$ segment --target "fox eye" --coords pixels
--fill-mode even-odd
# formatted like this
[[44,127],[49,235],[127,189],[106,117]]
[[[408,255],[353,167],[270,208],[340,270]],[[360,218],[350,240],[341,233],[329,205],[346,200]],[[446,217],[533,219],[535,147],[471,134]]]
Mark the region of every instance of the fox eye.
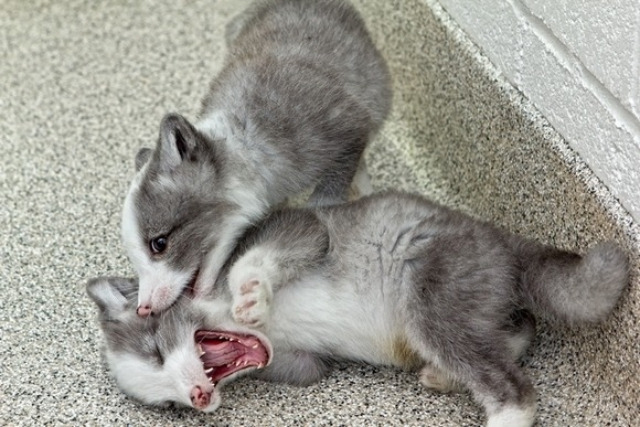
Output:
[[150,248],[153,254],[160,254],[165,251],[168,241],[167,243],[167,238],[164,236],[160,236],[155,238],[150,241]]

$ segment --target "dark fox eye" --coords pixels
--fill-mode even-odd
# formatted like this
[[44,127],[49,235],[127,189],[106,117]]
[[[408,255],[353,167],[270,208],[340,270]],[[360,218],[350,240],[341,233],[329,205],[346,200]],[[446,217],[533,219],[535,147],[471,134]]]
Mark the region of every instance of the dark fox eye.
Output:
[[150,248],[153,254],[159,254],[161,253],[166,249],[167,245],[167,238],[163,236],[158,236],[160,237],[155,238],[150,241]]

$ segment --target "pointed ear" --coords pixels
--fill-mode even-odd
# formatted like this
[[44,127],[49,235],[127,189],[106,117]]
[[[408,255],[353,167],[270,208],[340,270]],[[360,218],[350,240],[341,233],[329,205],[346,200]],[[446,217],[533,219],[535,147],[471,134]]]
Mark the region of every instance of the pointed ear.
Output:
[[163,118],[160,126],[159,149],[161,168],[166,171],[170,171],[179,165],[182,161],[191,157],[197,145],[197,131],[189,121],[179,114],[168,114]]
[[87,293],[97,305],[102,315],[112,318],[116,318],[119,314],[130,309],[134,311],[137,301],[138,280],[132,279],[113,277],[100,277],[89,280],[86,286]]
[[136,172],[140,171],[141,168],[146,164],[152,153],[152,150],[148,148],[141,148],[136,155],[135,160],[135,166]]

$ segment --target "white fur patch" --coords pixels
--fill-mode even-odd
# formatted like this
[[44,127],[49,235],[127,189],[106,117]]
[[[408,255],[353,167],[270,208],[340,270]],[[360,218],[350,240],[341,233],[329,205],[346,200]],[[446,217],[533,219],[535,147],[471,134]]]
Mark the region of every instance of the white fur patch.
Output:
[[270,204],[269,200],[268,189],[260,183],[252,182],[250,186],[245,182],[235,177],[231,177],[225,191],[227,198],[241,208],[240,213],[247,221],[251,221],[261,217],[268,209]]
[[527,427],[532,426],[534,422],[536,409],[535,406],[527,407],[508,406],[488,416],[487,427]]
[[153,364],[150,360],[142,359],[133,354],[108,352],[106,356],[111,372],[115,379],[120,389],[125,393],[145,403],[153,405],[160,405],[170,402],[177,402],[185,404],[191,403],[181,398],[178,391],[174,389],[171,378],[167,376],[162,368]]
[[232,126],[225,112],[217,110],[209,113],[194,125],[198,130],[212,139],[232,139],[236,132],[236,128]]
[[141,358],[134,354],[107,352],[107,360],[111,371],[120,389],[125,393],[147,404],[154,405],[162,405],[172,401],[192,408],[191,397],[191,392],[196,386],[212,394],[210,404],[202,410],[206,412],[213,412],[220,404],[220,396],[204,373],[201,362],[197,356],[194,346],[186,341],[184,345],[178,347],[165,358],[164,364],[160,366],[151,360]]
[[381,301],[373,301],[379,297],[370,295],[363,298],[350,283],[333,283],[326,278],[319,275],[308,275],[302,280],[293,282],[278,290],[272,304],[269,322],[264,326],[265,333],[278,347],[303,349],[307,351],[332,354],[342,357],[374,364],[397,364],[394,355],[390,340],[394,335],[392,330],[395,314],[383,310],[377,311],[371,310],[370,304],[374,304],[378,307],[384,307]]
[[173,378],[174,386],[184,398],[190,401],[190,394],[192,389],[196,386],[209,393],[212,393],[211,402],[204,410],[210,412],[216,409],[220,403],[220,399],[219,395],[205,374],[194,344],[191,340],[185,340],[182,345],[177,347],[165,360],[164,366],[165,374]]

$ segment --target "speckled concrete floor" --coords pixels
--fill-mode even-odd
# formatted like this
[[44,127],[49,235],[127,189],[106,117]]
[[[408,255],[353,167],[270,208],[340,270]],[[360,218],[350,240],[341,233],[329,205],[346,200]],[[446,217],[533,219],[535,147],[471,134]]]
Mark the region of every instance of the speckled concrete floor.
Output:
[[[480,410],[467,395],[439,395],[423,390],[412,373],[343,363],[322,383],[304,389],[242,380],[226,389],[224,406],[215,415],[200,415],[191,410],[145,408],[120,394],[101,363],[94,309],[84,292],[86,278],[107,274],[132,274],[119,242],[119,212],[133,169],[133,156],[139,147],[154,142],[160,117],[169,110],[193,117],[209,80],[221,63],[223,23],[247,0],[201,0],[120,2],[3,0],[0,10],[0,151],[0,425],[83,424],[202,425],[480,425]],[[631,425],[640,418],[640,361],[639,228],[534,109],[509,87],[432,0],[356,0],[390,65],[395,83],[395,107],[390,121],[368,154],[377,188],[396,187],[417,191],[524,234],[568,248],[583,249],[599,239],[615,238],[629,249],[633,263],[633,285],[611,320],[601,328],[557,331],[541,324],[539,337],[524,363],[539,393],[539,425]]]

